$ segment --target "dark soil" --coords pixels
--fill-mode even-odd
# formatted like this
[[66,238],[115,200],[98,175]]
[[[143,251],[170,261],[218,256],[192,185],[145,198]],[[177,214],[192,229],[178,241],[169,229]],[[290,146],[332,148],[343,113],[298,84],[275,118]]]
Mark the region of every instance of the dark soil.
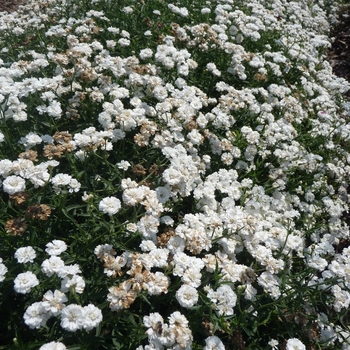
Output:
[[26,1],[24,0],[0,0],[0,12],[6,11],[10,13],[16,11],[19,5],[22,5],[26,3]]
[[[338,76],[350,81],[350,4],[342,8],[340,17],[341,23],[335,27],[331,35],[334,39],[332,46],[328,51],[328,59],[333,69],[333,73]],[[350,101],[350,90],[345,95]]]

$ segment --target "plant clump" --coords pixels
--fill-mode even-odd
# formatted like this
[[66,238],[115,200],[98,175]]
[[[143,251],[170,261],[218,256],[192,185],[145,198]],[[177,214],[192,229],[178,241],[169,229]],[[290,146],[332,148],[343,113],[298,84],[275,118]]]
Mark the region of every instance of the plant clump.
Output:
[[350,105],[344,97],[350,86],[345,79],[335,76],[327,59],[330,30],[337,22],[341,2],[268,0],[234,1],[179,0],[172,3],[158,0],[28,0],[14,12],[0,12],[0,224],[0,310],[2,315],[0,349],[177,349],[350,349],[349,315],[350,291],[349,177],[350,173]]

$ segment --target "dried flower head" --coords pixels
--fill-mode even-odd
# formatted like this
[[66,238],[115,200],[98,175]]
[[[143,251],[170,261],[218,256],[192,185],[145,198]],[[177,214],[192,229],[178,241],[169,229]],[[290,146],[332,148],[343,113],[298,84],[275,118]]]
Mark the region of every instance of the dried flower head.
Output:
[[154,164],[151,165],[149,169],[149,173],[151,173],[155,175],[159,175],[159,174],[163,173],[164,169],[165,168],[161,167],[154,163]]
[[142,290],[146,290],[147,288],[147,283],[151,281],[152,277],[150,272],[144,268],[141,262],[137,260],[135,260],[131,269],[127,272],[132,278],[131,278],[126,282],[132,286],[132,290],[136,290],[134,291],[139,292]]
[[19,192],[9,196],[10,199],[14,201],[16,205],[20,205],[27,201],[27,200],[29,196],[27,192]]
[[166,246],[171,237],[175,236],[175,231],[173,228],[169,227],[163,233],[158,236],[157,237],[157,241],[158,245],[162,247]]
[[116,311],[123,309],[129,308],[131,305],[135,300],[137,296],[137,292],[132,289],[130,289],[131,285],[131,284],[127,282],[122,282],[119,287],[113,287],[109,288],[109,293],[106,299],[110,302],[110,306],[111,310]]
[[53,135],[53,139],[58,143],[62,143],[61,144],[65,143],[69,143],[72,139],[72,135],[67,131],[60,131],[62,132],[57,132]]
[[146,170],[141,164],[137,164],[133,167],[132,171],[134,175],[135,174],[137,176],[141,176],[146,174]]
[[191,131],[192,130],[197,129],[198,127],[197,123],[193,120],[190,121],[185,124],[185,126],[186,128]]
[[24,220],[24,218],[19,217],[17,218],[11,219],[6,222],[5,227],[6,232],[10,233],[14,236],[18,236],[22,235],[25,231],[27,227],[27,225]]
[[47,144],[49,145],[44,146],[44,151],[43,155],[49,159],[57,158],[61,158],[62,155],[66,148],[61,145]]
[[31,219],[34,220],[36,219],[46,221],[50,215],[51,213],[51,209],[48,205],[44,204],[35,204],[28,207],[26,212],[26,216]]
[[28,150],[19,154],[18,158],[25,159],[35,162],[39,160],[36,158],[38,157],[38,153],[36,151],[32,150]]

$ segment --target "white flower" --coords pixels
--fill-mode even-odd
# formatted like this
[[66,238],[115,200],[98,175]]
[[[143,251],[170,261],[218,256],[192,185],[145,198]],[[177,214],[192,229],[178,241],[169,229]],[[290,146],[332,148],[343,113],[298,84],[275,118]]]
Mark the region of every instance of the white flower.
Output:
[[1,262],[3,261],[0,257],[0,282],[4,281],[5,277],[5,276],[8,271],[7,267]]
[[85,203],[86,202],[93,198],[95,196],[92,194],[88,194],[85,190],[84,193],[82,197],[82,199]]
[[23,192],[25,189],[25,180],[22,178],[18,176],[14,175],[10,176],[8,176],[3,182],[3,188],[4,192],[8,193],[8,194],[12,195],[19,192]]
[[41,271],[49,277],[51,277],[54,273],[58,273],[57,274],[65,268],[65,266],[64,261],[60,258],[56,256],[52,256],[48,259],[44,260],[41,266]]
[[12,169],[12,163],[11,161],[7,159],[2,159],[4,160],[0,160],[0,175],[5,177],[8,176]]
[[74,304],[70,304],[62,310],[61,317],[61,327],[68,331],[73,332],[79,329],[82,329],[85,321],[85,316],[84,309],[80,305]]
[[278,348],[278,346],[279,342],[275,339],[271,339],[268,343],[268,345],[270,345],[272,349],[273,350],[277,350]]
[[137,230],[137,225],[134,223],[127,223],[126,228],[127,231],[132,232],[136,232]]
[[207,295],[207,296],[215,306],[215,307],[220,315],[233,315],[234,311],[233,309],[236,305],[237,297],[233,290],[232,289],[228,284],[223,284],[215,291],[210,288],[209,289]]
[[123,8],[122,11],[126,14],[130,14],[134,11],[132,7],[131,6],[127,6]]
[[20,142],[21,143],[28,149],[38,144],[42,143],[42,138],[36,134],[32,132],[29,132],[25,137],[21,137]]
[[106,214],[110,215],[110,216],[115,214],[119,211],[121,207],[121,203],[119,199],[115,197],[111,196],[112,197],[107,197],[101,200],[99,204],[99,210]]
[[28,293],[31,289],[39,284],[39,281],[34,273],[30,271],[23,273],[21,273],[15,278],[14,283],[14,290],[18,293],[24,294]]
[[79,191],[81,186],[80,181],[79,183],[76,179],[72,178],[69,183],[69,192],[71,193],[75,192],[75,193]]
[[60,173],[56,175],[51,179],[52,184],[55,186],[64,186],[69,184],[72,179],[72,178],[70,175],[62,173]]
[[126,171],[131,165],[128,161],[122,160],[121,162],[117,163],[118,168],[123,170]]
[[37,329],[46,325],[46,323],[50,316],[49,314],[45,308],[42,302],[35,302],[27,308],[23,317],[24,318],[24,322],[32,329]]
[[114,48],[116,46],[116,42],[113,40],[106,40],[106,44],[107,48]]
[[66,265],[61,269],[57,272],[57,275],[61,278],[67,277],[68,276],[70,277],[77,274],[81,273],[81,272],[80,268],[78,264],[75,264],[71,265]]
[[150,313],[149,316],[144,316],[143,319],[143,323],[145,326],[146,327],[151,328],[154,330],[158,330],[159,328],[159,324],[163,325],[164,324],[164,320],[162,316],[158,313],[157,312],[155,313]]
[[53,342],[55,341],[42,345],[39,349],[40,350],[65,350],[67,349],[65,345],[63,343],[59,342]]
[[61,240],[53,240],[53,241],[46,244],[46,247],[48,247],[44,250],[51,256],[57,256],[59,255],[67,249],[67,246],[65,242]]
[[0,143],[4,142],[5,138],[4,134],[0,132]]
[[164,224],[168,226],[173,226],[174,222],[174,221],[170,216],[166,215],[164,217],[163,215],[160,219],[160,221],[163,225]]
[[68,277],[68,276],[63,278],[61,284],[61,291],[64,292],[68,292],[70,288],[74,288],[75,292],[79,294],[82,294],[84,290],[85,286],[85,282],[83,278],[81,276],[77,275],[73,275],[72,277]]
[[306,348],[304,344],[299,340],[295,338],[289,338],[286,345],[286,350],[306,350]]
[[61,310],[65,307],[64,302],[68,301],[68,300],[65,294],[58,290],[53,291],[55,292],[50,291],[46,292],[43,296],[43,300],[42,304],[46,311],[53,315],[57,315],[61,313]]
[[145,49],[143,49],[141,50],[139,55],[141,59],[144,59],[151,58],[153,54],[153,51],[151,49],[147,48]]
[[88,304],[90,305],[84,307],[83,312],[84,310],[84,319],[83,328],[88,331],[98,326],[98,325],[102,320],[102,314],[101,310],[92,304]]
[[121,46],[126,47],[124,46],[129,46],[130,44],[130,40],[129,40],[125,38],[121,38],[118,40],[118,44]]
[[162,101],[167,98],[168,94],[166,88],[160,85],[158,85],[154,88],[153,92],[154,96],[160,101]]
[[205,339],[206,344],[203,349],[204,350],[225,350],[225,347],[221,340],[216,336],[209,336],[209,337]]
[[139,246],[143,252],[147,252],[151,251],[155,249],[157,249],[157,248],[154,242],[150,240],[142,240],[141,244]]
[[167,244],[167,247],[169,251],[173,254],[180,252],[183,252],[185,248],[185,243],[184,239],[178,236],[172,236],[169,240]]
[[202,14],[207,14],[211,12],[210,8],[202,8],[201,11]]
[[157,197],[160,203],[164,204],[164,203],[168,201],[171,195],[171,194],[170,190],[166,187],[162,186],[158,187],[157,186],[156,191]]
[[200,286],[201,282],[201,278],[202,276],[199,269],[192,267],[191,267],[186,270],[185,271],[181,279],[184,283],[191,286],[195,288],[197,288]]
[[47,113],[51,116],[58,119],[62,114],[62,110],[60,102],[53,100],[55,101],[51,101],[51,103],[47,108]]
[[176,298],[179,303],[182,307],[189,308],[193,306],[197,303],[198,299],[198,294],[197,289],[193,287],[185,284],[180,287],[176,293]]
[[36,256],[35,250],[30,246],[26,246],[28,247],[22,247],[18,249],[17,250],[14,255],[15,258],[17,259],[18,263],[22,263],[33,262]]

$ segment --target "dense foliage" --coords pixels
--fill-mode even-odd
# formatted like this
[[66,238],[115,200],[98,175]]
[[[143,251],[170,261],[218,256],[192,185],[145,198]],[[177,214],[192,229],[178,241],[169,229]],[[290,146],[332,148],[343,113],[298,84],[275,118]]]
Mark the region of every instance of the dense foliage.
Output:
[[13,13],[0,13],[0,177],[1,181],[0,248],[0,349],[336,349],[350,349],[350,337],[348,309],[350,302],[350,258],[347,191],[350,171],[350,106],[341,96],[350,86],[344,79],[335,77],[325,57],[331,25],[336,24],[340,4],[329,1],[244,0],[179,0],[173,3],[160,0],[32,0]]

